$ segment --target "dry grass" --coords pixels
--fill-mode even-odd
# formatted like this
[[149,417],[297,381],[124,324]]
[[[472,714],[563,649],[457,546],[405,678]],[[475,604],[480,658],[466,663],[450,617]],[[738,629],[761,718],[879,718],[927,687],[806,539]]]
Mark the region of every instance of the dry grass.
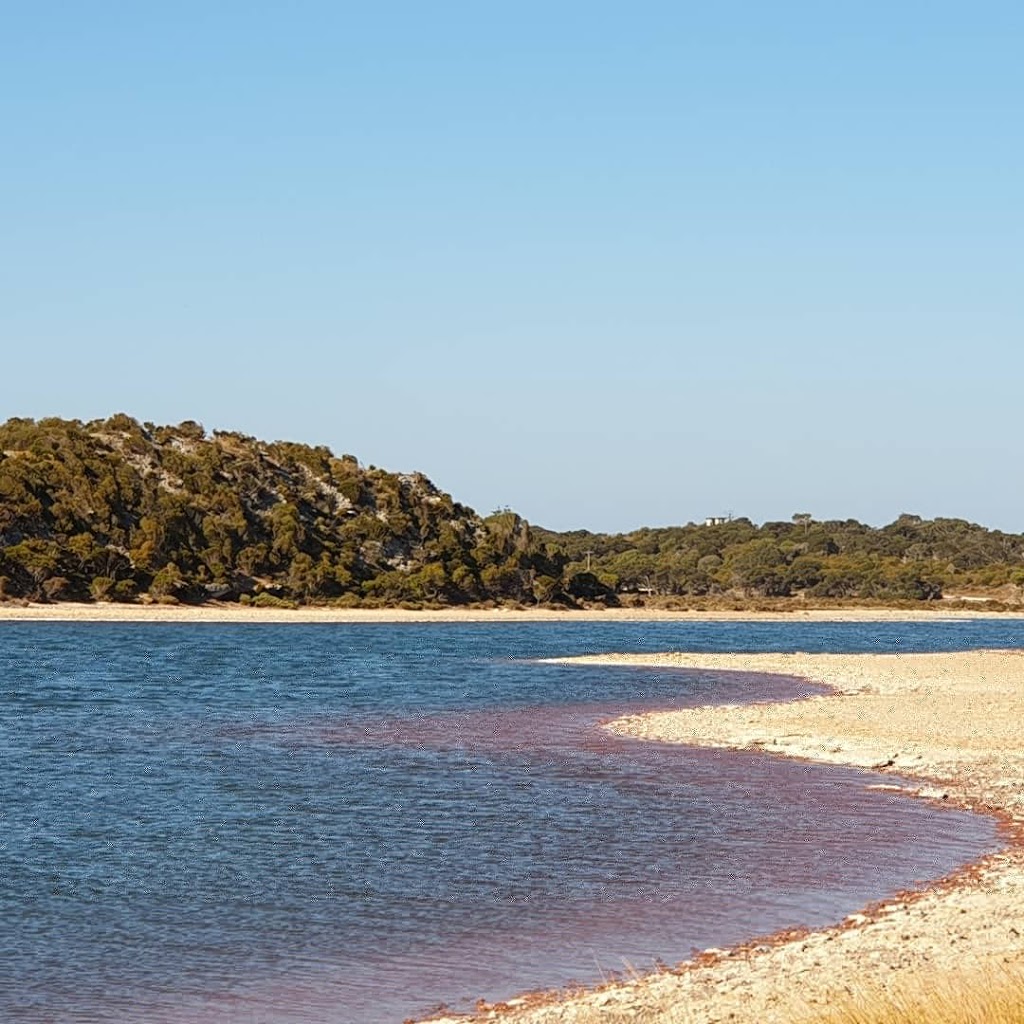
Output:
[[800,1024],[1024,1024],[1024,970],[1017,966],[979,972],[969,975],[916,977],[887,991],[868,988],[845,995],[826,1010],[809,1013]]

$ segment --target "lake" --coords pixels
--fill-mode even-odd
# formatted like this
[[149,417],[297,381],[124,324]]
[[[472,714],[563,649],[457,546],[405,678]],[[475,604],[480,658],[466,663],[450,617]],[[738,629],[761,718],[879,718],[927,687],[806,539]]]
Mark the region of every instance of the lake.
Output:
[[824,926],[887,894],[931,880],[1000,845],[993,820],[871,789],[875,774],[743,753],[697,750],[611,737],[598,724],[627,710],[798,696],[810,688],[799,680],[704,672],[536,664],[535,658],[610,651],[932,651],[1023,646],[1024,622],[975,620],[903,623],[596,623],[297,625],[0,623],[0,1018],[12,1024],[113,1024],[393,1024],[445,1004],[457,1010],[527,989],[590,981],[793,926]]

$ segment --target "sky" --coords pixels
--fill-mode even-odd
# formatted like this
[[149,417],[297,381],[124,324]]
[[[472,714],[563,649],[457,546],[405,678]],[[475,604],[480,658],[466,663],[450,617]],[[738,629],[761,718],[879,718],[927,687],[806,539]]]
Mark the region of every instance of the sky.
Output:
[[478,512],[510,505],[533,522],[555,529],[625,530],[731,512],[761,522],[803,513],[883,524],[903,513],[958,517],[1024,532],[1024,476],[1020,469],[1021,384],[1024,372],[1024,5],[1014,2],[676,2],[358,3],[332,2],[22,3],[0,0],[0,416],[99,418],[121,411],[160,424],[189,419],[262,437],[321,444],[395,471],[419,470]]

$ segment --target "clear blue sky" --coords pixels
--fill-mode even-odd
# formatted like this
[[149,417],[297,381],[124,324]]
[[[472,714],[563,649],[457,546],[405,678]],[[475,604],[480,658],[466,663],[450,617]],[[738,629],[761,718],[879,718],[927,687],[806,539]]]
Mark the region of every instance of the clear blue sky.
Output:
[[957,516],[1024,531],[1024,476],[1020,467],[1024,348],[1024,4],[979,2],[467,3],[0,2],[0,415],[98,417],[120,410],[158,423],[193,418],[212,428],[325,444],[386,468],[421,471],[483,513],[506,503],[544,526],[613,529],[681,522],[730,509],[759,521],[802,512],[885,523],[901,512]]

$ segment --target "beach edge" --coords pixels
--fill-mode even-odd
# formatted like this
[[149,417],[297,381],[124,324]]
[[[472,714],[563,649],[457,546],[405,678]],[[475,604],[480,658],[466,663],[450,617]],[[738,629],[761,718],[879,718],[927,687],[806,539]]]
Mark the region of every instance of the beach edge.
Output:
[[43,604],[0,603],[0,622],[91,622],[287,624],[459,623],[662,622],[886,622],[949,621],[995,619],[1010,621],[1024,620],[1024,612],[942,608],[912,609],[863,607],[837,608],[795,608],[785,611],[677,611],[652,608],[566,609],[532,608],[454,608],[419,610],[397,608],[355,609],[322,607],[282,608],[258,608],[232,604],[178,605],[56,602]]
[[[479,1004],[477,1013],[427,1018],[433,1023],[493,1020],[515,1024],[591,1024],[631,1020],[638,1013],[647,1024],[709,1024],[723,1020],[785,1024],[827,1005],[832,996],[872,985],[882,988],[909,974],[987,969],[1024,959],[1024,726],[993,732],[973,750],[924,744],[935,718],[921,717],[921,702],[935,704],[934,686],[945,687],[944,700],[932,710],[940,716],[946,703],[969,701],[1006,720],[1024,720],[1024,651],[1010,649],[933,654],[606,654],[544,660],[560,664],[730,671],[796,676],[827,688],[826,694],[760,704],[712,706],[628,715],[605,724],[604,728],[632,738],[766,753],[895,774],[922,784],[903,792],[997,818],[1005,845],[914,892],[897,893],[863,908],[832,927],[756,938],[730,949],[712,949],[673,968],[584,990],[526,993],[504,1003]],[[893,708],[884,730],[871,730],[870,705]],[[892,727],[902,720],[917,721],[894,752]],[[974,736],[982,736],[990,720],[971,723]],[[850,720],[867,724],[859,730],[842,729]]]

